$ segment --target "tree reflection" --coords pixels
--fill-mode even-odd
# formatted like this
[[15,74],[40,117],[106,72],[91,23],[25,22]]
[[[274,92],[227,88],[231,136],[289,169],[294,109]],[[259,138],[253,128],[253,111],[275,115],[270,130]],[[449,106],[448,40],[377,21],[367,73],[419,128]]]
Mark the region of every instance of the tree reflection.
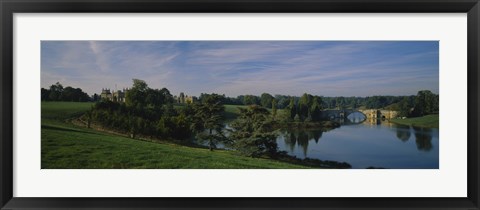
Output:
[[299,146],[302,147],[304,155],[305,158],[307,155],[308,145],[309,141],[308,134],[304,131],[303,130],[299,131],[299,132],[297,141]]
[[294,133],[292,132],[286,131],[285,138],[284,137],[285,143],[285,144],[289,146],[290,150],[290,152],[293,152],[296,144],[296,137]]
[[314,142],[318,144],[320,138],[322,137],[323,131],[319,130],[315,130],[311,132],[313,136],[313,139],[316,141]]
[[314,140],[317,144],[322,136],[323,132],[324,131],[318,130],[296,130],[294,131],[285,131],[284,136],[284,140],[285,144],[290,150],[290,152],[293,152],[296,146],[298,145],[302,150],[305,157],[307,157],[309,144],[309,141]]
[[410,126],[406,125],[393,125],[396,129],[396,134],[397,138],[403,142],[404,142],[408,141],[411,135],[410,128]]
[[432,140],[432,130],[429,128],[413,127],[415,134],[417,149],[419,150],[426,151],[430,151],[433,147],[431,140]]

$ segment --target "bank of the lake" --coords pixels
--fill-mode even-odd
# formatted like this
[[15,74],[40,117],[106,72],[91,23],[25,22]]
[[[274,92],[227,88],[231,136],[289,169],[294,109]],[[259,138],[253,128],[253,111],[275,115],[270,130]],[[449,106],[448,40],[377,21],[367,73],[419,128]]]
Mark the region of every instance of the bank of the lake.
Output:
[[341,125],[340,123],[333,121],[320,121],[318,122],[283,122],[277,123],[273,126],[278,129],[317,129],[325,131],[340,127]]
[[420,117],[411,118],[401,119],[392,119],[389,121],[397,124],[413,126],[419,127],[432,128],[438,128],[439,126],[439,115],[437,114],[433,115],[428,115]]

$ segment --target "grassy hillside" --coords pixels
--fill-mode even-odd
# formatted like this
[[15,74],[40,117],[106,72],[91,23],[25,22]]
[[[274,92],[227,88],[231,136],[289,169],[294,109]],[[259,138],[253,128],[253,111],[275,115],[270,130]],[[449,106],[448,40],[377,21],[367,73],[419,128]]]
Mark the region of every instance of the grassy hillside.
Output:
[[439,115],[437,114],[435,115],[428,115],[420,117],[403,119],[392,119],[389,121],[399,124],[408,125],[422,127],[434,128],[438,128],[439,126]]
[[233,168],[237,169],[244,168],[307,168],[307,167],[266,159],[262,159],[239,156],[234,152],[217,150],[212,152],[207,149],[189,147],[166,143],[154,143],[131,139],[73,125],[67,122],[67,119],[78,116],[83,112],[89,109],[92,103],[46,102],[42,102],[42,120],[41,141],[42,153],[41,164],[43,169],[62,168],[149,168],[153,169],[162,168]]
[[46,119],[63,120],[72,117],[79,116],[85,112],[85,111],[89,110],[94,103],[88,102],[42,102],[41,105],[41,117],[42,119]]

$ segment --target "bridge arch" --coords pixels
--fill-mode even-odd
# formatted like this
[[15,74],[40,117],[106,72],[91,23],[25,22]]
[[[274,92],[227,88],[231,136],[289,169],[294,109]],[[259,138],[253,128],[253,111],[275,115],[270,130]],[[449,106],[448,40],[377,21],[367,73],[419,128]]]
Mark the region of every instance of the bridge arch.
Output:
[[[360,123],[366,120],[367,120],[368,116],[363,112],[359,110],[349,110],[349,112],[345,112],[345,116],[344,118],[353,123]],[[354,118],[352,119],[353,116],[352,115],[354,114],[359,114],[363,117],[359,118]],[[352,117],[350,117],[351,115]]]
[[393,111],[376,109],[336,109],[334,110],[325,110],[321,112],[321,117],[324,119],[328,119],[332,120],[333,119],[340,118],[344,119],[349,117],[348,116],[354,113],[360,113],[367,119],[380,119],[384,118],[387,119],[391,119],[395,118],[398,114],[398,112],[397,111]]
[[367,114],[363,112],[360,110],[352,110],[350,111],[345,113],[345,117],[347,117],[351,115],[352,114],[358,113],[361,114],[366,118],[367,118]]

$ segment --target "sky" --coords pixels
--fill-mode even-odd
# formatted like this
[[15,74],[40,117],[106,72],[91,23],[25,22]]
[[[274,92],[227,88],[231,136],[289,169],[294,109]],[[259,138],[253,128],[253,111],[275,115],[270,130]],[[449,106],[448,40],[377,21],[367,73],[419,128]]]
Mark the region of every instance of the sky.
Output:
[[300,96],[304,93],[322,96],[337,96],[414,95],[420,90],[430,90],[438,95],[439,87],[439,43],[435,41],[41,41],[41,86],[46,88],[59,81],[64,87],[69,86],[81,89],[91,95],[100,93],[102,88],[119,89],[131,87],[133,78],[144,80],[150,88],[159,89],[165,87],[173,94],[178,95],[181,91],[188,95],[198,96],[202,93],[217,93],[232,97],[249,94],[258,95],[264,93]]

